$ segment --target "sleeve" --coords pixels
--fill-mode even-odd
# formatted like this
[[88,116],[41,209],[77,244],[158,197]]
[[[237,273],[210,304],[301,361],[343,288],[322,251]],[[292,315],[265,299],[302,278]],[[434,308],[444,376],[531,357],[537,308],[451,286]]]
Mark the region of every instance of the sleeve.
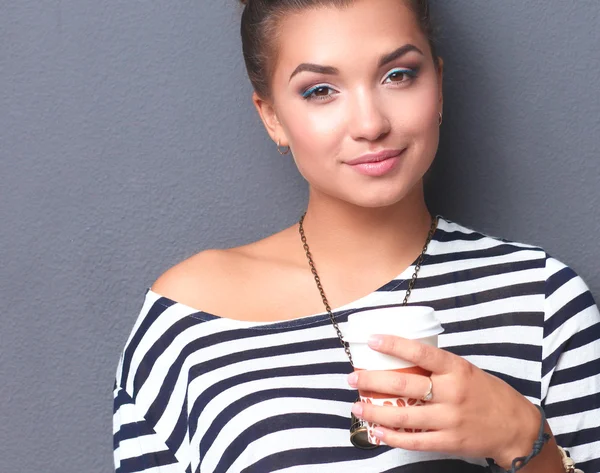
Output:
[[[178,334],[197,323],[195,319],[188,317],[189,311],[147,290],[140,311],[118,363],[113,391],[113,443],[115,472],[120,473],[192,473],[188,456],[186,423],[179,423],[180,415],[185,412],[185,386],[175,386],[179,376],[168,377],[173,359],[177,359],[179,347],[174,341]],[[169,349],[170,356],[164,356]],[[165,364],[158,361],[162,357]]]
[[548,255],[546,262],[545,316],[542,347],[542,404],[558,445],[568,450],[580,469],[587,473],[600,473],[600,313],[587,285],[572,269]]
[[118,386],[114,392],[113,427],[114,457],[115,473],[132,473],[136,472],[157,473],[185,473],[185,469],[178,461],[175,455],[158,436],[144,416],[139,413],[133,400],[129,394]]

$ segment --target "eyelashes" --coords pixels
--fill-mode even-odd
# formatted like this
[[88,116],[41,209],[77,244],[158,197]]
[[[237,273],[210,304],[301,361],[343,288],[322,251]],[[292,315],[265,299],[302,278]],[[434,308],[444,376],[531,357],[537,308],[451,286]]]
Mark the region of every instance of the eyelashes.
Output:
[[[388,73],[384,82],[388,79],[395,75],[397,76],[399,75],[403,75],[409,77],[408,81],[412,81],[413,79],[417,77],[418,71],[417,69],[416,69],[394,68],[396,69],[393,69]],[[407,81],[403,81],[401,82],[405,82]]]
[[[413,82],[418,76],[419,72],[419,68],[394,68],[387,73],[382,83],[383,84],[392,84],[393,87],[403,87]],[[308,101],[326,101],[338,93],[339,93],[335,88],[330,85],[325,83],[321,83],[313,86],[301,93],[302,98]],[[401,80],[393,80],[399,78]]]
[[302,93],[302,97],[306,100],[322,100],[328,98],[332,94],[322,95],[314,95],[318,92],[325,92],[334,90],[332,87],[325,84],[319,84],[312,87]]

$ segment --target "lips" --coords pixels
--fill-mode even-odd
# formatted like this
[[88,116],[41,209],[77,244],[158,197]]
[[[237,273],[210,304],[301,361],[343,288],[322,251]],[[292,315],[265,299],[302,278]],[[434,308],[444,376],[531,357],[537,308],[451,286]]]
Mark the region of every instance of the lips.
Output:
[[349,165],[354,165],[376,163],[398,156],[403,152],[403,150],[397,149],[387,149],[375,153],[371,153],[363,155],[355,159],[345,162]]
[[349,166],[349,168],[363,175],[371,177],[382,177],[392,172],[399,164],[404,150],[384,150],[376,153],[367,154],[345,163]]

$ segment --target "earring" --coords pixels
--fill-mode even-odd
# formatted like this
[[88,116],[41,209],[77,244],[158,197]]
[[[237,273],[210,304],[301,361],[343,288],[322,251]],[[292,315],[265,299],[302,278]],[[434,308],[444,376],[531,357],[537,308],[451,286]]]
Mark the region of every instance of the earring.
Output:
[[290,148],[289,146],[285,147],[288,148],[284,151],[282,151],[280,144],[280,140],[278,140],[277,144],[277,148],[280,155],[285,155],[289,154],[290,150]]
[[437,112],[439,113],[439,125],[440,127],[443,121],[443,116],[441,112]]

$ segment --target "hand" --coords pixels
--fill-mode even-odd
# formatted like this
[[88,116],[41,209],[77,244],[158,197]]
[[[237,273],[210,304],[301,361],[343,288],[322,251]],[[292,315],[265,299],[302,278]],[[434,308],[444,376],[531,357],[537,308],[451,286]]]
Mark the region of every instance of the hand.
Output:
[[[356,403],[352,409],[357,417],[385,426],[376,429],[375,435],[388,445],[409,450],[434,451],[471,457],[491,458],[507,470],[514,458],[528,455],[538,434],[541,417],[536,407],[504,381],[485,372],[464,359],[449,352],[415,341],[392,336],[376,336],[368,343],[372,349],[406,360],[432,373],[433,399],[425,405],[410,407],[380,406],[364,403]],[[348,380],[350,385],[361,390],[392,394],[420,399],[428,392],[429,379],[424,376],[386,371],[361,371],[350,374]],[[406,433],[392,430],[399,427],[421,429],[421,433]]]

